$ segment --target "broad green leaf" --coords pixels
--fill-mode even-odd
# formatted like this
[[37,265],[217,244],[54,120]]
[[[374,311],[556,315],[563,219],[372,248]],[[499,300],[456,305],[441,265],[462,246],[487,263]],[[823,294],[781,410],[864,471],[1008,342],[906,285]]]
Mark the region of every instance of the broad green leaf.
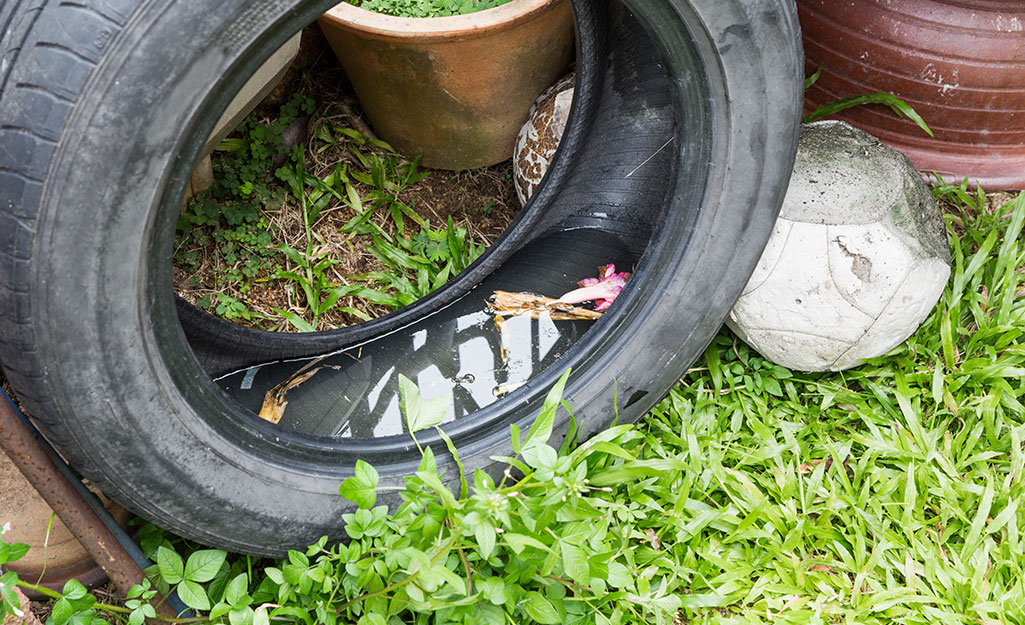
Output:
[[478,588],[486,599],[495,605],[503,605],[509,601],[509,597],[506,591],[506,583],[501,577],[492,576],[478,583]]
[[370,614],[365,614],[359,618],[356,625],[388,625],[388,621],[384,615],[377,613]]
[[523,451],[523,460],[530,466],[536,469],[553,469],[558,459],[558,454],[556,450],[550,446],[544,443],[538,444],[528,444]]
[[528,546],[547,552],[549,548],[547,545],[533,537],[527,535],[511,532],[507,532],[502,535],[504,541],[518,554],[522,552]]
[[210,581],[215,577],[221,566],[225,561],[227,555],[225,551],[221,550],[217,550],[208,549],[194,552],[189,557],[185,565],[182,577],[187,580],[201,583]]
[[545,625],[554,625],[562,623],[562,618],[552,604],[546,597],[535,591],[529,591],[521,605],[528,616],[540,624]]
[[452,401],[452,394],[449,392],[429,400],[422,400],[418,385],[399,372],[398,376],[399,388],[399,407],[409,432],[414,433],[427,428],[442,424]]
[[652,600],[652,604],[655,606],[665,614],[673,619],[680,608],[682,604],[682,598],[674,594],[657,597]]
[[198,583],[187,579],[180,582],[176,588],[179,597],[184,604],[194,609],[206,611],[210,609],[210,603],[205,591]]
[[379,481],[379,475],[376,469],[370,464],[360,460],[357,460],[354,470],[355,476],[363,483],[375,489]]
[[269,578],[275,583],[280,585],[284,583],[284,579],[280,570],[274,567],[268,567],[264,569],[265,575]]
[[14,562],[22,558],[29,552],[30,548],[28,544],[17,542],[12,543],[0,543],[0,547],[5,548],[6,553],[4,558],[0,559],[0,563]]
[[224,600],[234,606],[241,604],[244,600],[248,598],[247,592],[248,588],[248,574],[242,573],[233,578],[227,585],[224,592]]
[[586,552],[582,548],[568,542],[564,542],[560,545],[562,556],[563,568],[568,576],[575,582],[583,586],[590,586],[590,575]]
[[339,488],[340,495],[356,504],[362,509],[368,509],[373,507],[376,501],[376,488],[379,481],[379,474],[372,466],[362,460],[357,460],[354,471],[355,475],[343,481]]
[[423,480],[425,484],[435,491],[441,497],[448,508],[453,509],[457,507],[457,500],[453,494],[442,482],[440,478],[437,474],[424,471],[417,471],[416,476]]
[[141,609],[133,610],[129,617],[128,621],[129,625],[143,625],[145,622],[146,616]]
[[233,609],[231,605],[224,601],[221,601],[214,605],[208,613],[211,620],[215,620],[228,613]]
[[160,574],[163,580],[170,584],[177,584],[183,579],[184,569],[184,563],[180,556],[174,551],[163,546],[159,546],[157,552],[157,562]]
[[75,579],[72,579],[67,581],[64,585],[61,593],[64,598],[72,602],[76,602],[84,598],[88,595],[88,591],[82,583]]
[[254,612],[252,608],[248,606],[233,609],[228,613],[230,625],[253,625],[254,617]]
[[491,556],[495,548],[497,535],[495,528],[489,521],[483,521],[474,527],[474,535],[478,544],[478,551],[481,557],[486,561]]
[[625,589],[632,589],[634,584],[634,579],[626,566],[619,562],[609,562],[608,569],[608,583],[616,588]]
[[[67,599],[63,598],[54,603],[51,611],[51,615],[54,625],[65,625],[70,619],[75,611],[71,603]],[[21,605],[15,593],[10,588],[10,599],[5,592],[3,599],[15,606]],[[2,590],[8,590],[6,587]]]

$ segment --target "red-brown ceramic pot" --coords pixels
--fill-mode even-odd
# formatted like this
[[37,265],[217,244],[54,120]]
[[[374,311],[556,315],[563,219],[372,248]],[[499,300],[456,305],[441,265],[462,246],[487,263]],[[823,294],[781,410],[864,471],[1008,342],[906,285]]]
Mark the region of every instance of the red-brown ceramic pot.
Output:
[[493,164],[511,158],[516,135],[536,97],[567,71],[573,47],[573,22],[569,0],[515,0],[495,8],[460,16],[433,18],[400,18],[373,13],[343,2],[321,16],[319,23],[353,85],[365,114],[378,135],[408,157],[422,154],[422,165],[448,169],[463,169]]
[[806,95],[806,111],[838,98],[880,91],[891,92],[912,105],[936,134],[932,139],[912,122],[879,105],[856,107],[836,116],[874,135],[908,155],[919,171],[940,173],[945,179],[958,182],[965,178],[987,189],[1025,189],[1025,2],[1001,0],[797,0],[809,75],[821,66],[822,76]]
[[[51,518],[53,511],[5,453],[0,449],[0,523],[10,523],[11,527],[4,537],[7,542],[22,542],[31,546],[28,554],[17,561],[5,564],[5,568],[18,573],[21,579],[59,591],[68,580],[76,579],[88,587],[95,587],[107,581],[106,575],[58,517]],[[108,509],[124,525],[131,515],[123,508],[104,499]],[[30,598],[39,599],[44,597],[41,593],[27,589],[26,593]]]

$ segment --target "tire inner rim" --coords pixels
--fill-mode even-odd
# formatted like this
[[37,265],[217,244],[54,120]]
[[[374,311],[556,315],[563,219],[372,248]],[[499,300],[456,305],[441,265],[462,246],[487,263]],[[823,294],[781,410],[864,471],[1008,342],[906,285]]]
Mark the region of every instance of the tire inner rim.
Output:
[[[190,360],[194,365],[174,372],[179,388],[223,436],[250,441],[271,456],[306,457],[319,463],[333,456],[383,457],[411,449],[399,409],[399,373],[417,383],[425,399],[449,395],[445,431],[458,443],[510,425],[508,406],[534,407],[564,370],[584,366],[620,312],[643,297],[634,285],[643,283],[651,269],[648,251],[663,242],[656,235],[677,190],[678,171],[697,172],[689,191],[696,207],[704,187],[700,175],[708,154],[699,141],[686,142],[687,128],[706,126],[708,88],[697,50],[689,50],[686,107],[678,102],[680,90],[666,75],[666,63],[639,20],[622,5],[597,7],[584,0],[573,2],[577,17],[577,90],[563,142],[541,187],[508,230],[474,265],[425,299],[375,321],[334,331],[285,336],[241,328],[173,303],[168,292],[154,294],[168,304],[158,309],[180,310],[180,323],[155,325],[164,332],[161,348],[170,360]],[[524,291],[556,297],[609,262],[634,274],[612,308],[598,321],[556,321],[523,317],[509,318],[501,335],[484,303],[493,290]],[[212,363],[208,357],[220,331],[223,342],[265,341],[276,352],[255,362]],[[621,163],[619,170],[644,173],[607,183],[608,172],[592,168],[590,159],[600,159],[609,142],[629,143],[633,160]],[[285,404],[277,426],[257,417],[269,396]],[[170,275],[167,244],[153,245],[165,257],[158,265]],[[288,36],[286,32],[260,48],[264,57]],[[618,136],[606,137],[602,124],[616,123]],[[206,370],[210,382],[197,384],[196,369]],[[425,431],[423,441],[438,443],[437,436]],[[263,60],[252,50],[248,67]],[[194,151],[203,127],[189,141]],[[693,215],[677,215],[673,218],[693,222]],[[600,32],[616,33],[611,43]],[[184,166],[175,177],[184,181]]]

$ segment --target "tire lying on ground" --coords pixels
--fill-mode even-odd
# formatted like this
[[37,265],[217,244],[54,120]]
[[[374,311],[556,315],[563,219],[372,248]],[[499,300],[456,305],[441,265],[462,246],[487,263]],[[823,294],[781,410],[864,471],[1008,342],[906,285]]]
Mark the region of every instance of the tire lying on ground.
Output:
[[[609,425],[617,408],[620,421],[636,420],[669,389],[711,340],[759,258],[786,189],[798,135],[802,65],[795,11],[789,0],[641,0],[574,2],[578,31],[576,96],[563,142],[542,185],[507,233],[472,268],[426,299],[372,323],[310,335],[276,335],[225,324],[175,299],[171,285],[171,253],[180,197],[204,139],[238,86],[284,41],[332,3],[298,1],[201,3],[163,0],[15,0],[0,7],[0,300],[0,363],[40,429],[77,469],[112,497],[153,522],[205,543],[241,552],[276,554],[326,536],[341,537],[341,514],[351,506],[336,493],[359,457],[379,469],[382,485],[399,486],[420,460],[408,437],[375,430],[326,437],[320,425],[273,425],[256,417],[256,407],[223,382],[247,366],[324,354],[347,347],[380,345],[371,364],[324,379],[323,389],[366,393],[374,375],[387,374],[449,358],[460,328],[447,311],[478,307],[489,288],[569,285],[613,258],[634,271],[613,307],[598,321],[576,328],[558,356],[538,364],[526,383],[488,404],[468,397],[458,418],[445,426],[468,468],[497,469],[490,457],[510,454],[509,424],[529,427],[548,389],[566,368],[573,368],[564,394],[585,437]],[[415,358],[393,346],[417,342],[413,329],[441,339]],[[420,440],[437,447],[440,467],[452,479],[457,470],[437,438],[424,431]],[[463,374],[457,361],[435,367],[446,376]],[[557,417],[556,432],[566,432],[569,415]],[[477,360],[478,376],[497,366]]]

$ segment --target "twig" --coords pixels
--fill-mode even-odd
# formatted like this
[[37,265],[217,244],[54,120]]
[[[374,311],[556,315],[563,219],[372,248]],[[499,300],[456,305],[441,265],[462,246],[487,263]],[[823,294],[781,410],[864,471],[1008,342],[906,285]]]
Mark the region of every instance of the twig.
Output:
[[377,136],[359,113],[344,99],[337,102],[337,103],[349,120],[354,129],[364,135],[367,139],[374,140],[379,140]]
[[675,137],[671,137],[666,142],[651,155],[643,161],[636,167],[630,172],[625,176],[630,177],[637,171],[653,158],[674,140]]

